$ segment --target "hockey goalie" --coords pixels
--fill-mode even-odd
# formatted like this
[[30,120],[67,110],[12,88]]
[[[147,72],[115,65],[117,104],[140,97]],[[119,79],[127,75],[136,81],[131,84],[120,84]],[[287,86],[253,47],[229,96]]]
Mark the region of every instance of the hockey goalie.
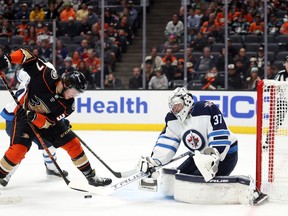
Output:
[[165,127],[160,134],[152,151],[151,156],[141,156],[137,165],[138,170],[149,173],[150,177],[140,181],[139,188],[144,190],[157,191],[157,179],[160,174],[156,169],[170,162],[182,142],[193,154],[184,161],[180,166],[175,169],[162,169],[161,181],[164,194],[174,196],[174,200],[193,203],[209,203],[209,201],[219,204],[256,204],[265,200],[267,196],[255,188],[254,182],[251,178],[243,176],[229,176],[236,166],[238,159],[238,144],[236,136],[228,129],[222,114],[218,107],[210,101],[201,101],[195,102],[192,95],[186,88],[178,87],[172,93],[168,100],[170,112],[168,112],[165,118]]

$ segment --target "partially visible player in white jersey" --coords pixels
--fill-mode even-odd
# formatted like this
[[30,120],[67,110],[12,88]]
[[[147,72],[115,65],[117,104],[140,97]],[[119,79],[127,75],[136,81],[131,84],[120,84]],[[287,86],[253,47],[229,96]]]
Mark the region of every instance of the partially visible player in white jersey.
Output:
[[[9,137],[11,136],[12,129],[13,125],[14,113],[15,108],[17,105],[13,99],[11,102],[6,105],[3,109],[0,114],[5,120],[6,122],[6,126],[5,130]],[[43,151],[42,155],[44,160],[44,164],[46,168],[46,174],[49,176],[54,176],[61,177],[61,175],[57,169],[47,153],[43,148],[41,144],[38,140],[39,139],[35,139],[34,141],[38,146],[39,150],[43,150]],[[18,98],[21,98],[24,93],[26,92],[26,88],[30,80],[30,78],[28,74],[22,69],[17,73],[17,79],[19,83],[18,89],[15,94]],[[1,184],[1,186],[6,187],[12,175],[16,170],[18,167],[17,165],[3,180]],[[55,146],[54,148],[49,142],[45,141],[45,143],[53,156],[56,161],[57,159]],[[63,171],[64,176],[68,176],[68,172],[64,170]]]
[[[182,174],[183,173],[193,175],[202,175],[207,181],[218,175],[227,176],[231,173],[237,164],[238,156],[238,148],[237,139],[233,133],[228,128],[221,112],[217,106],[211,102],[207,101],[201,101],[195,102],[191,93],[185,88],[179,88],[181,87],[175,89],[169,99],[169,105],[170,111],[165,117],[166,126],[159,136],[157,141],[150,156],[143,158],[154,166],[160,166],[169,162],[174,156],[182,141],[189,150],[195,153],[195,157],[190,157],[181,164],[178,168]],[[146,171],[144,168],[144,170],[140,167],[140,170]],[[203,163],[200,161],[206,161]]]
[[283,67],[284,65],[284,69],[278,72],[275,77],[274,79],[278,81],[288,81],[288,55],[284,58]]

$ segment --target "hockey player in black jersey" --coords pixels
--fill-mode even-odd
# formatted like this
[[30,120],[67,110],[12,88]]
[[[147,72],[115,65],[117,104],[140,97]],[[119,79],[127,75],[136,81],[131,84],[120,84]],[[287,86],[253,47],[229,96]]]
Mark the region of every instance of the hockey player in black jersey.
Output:
[[34,55],[28,49],[20,49],[13,52],[9,55],[5,54],[0,57],[0,70],[7,68],[10,64],[21,64],[24,70],[27,72],[31,79],[27,87],[27,91],[19,101],[23,107],[16,107],[15,112],[14,124],[10,146],[0,161],[0,182],[4,179],[7,174],[18,164],[23,160],[30,148],[35,135],[27,121],[31,122],[43,139],[53,144],[56,148],[60,147],[67,151],[74,164],[84,175],[87,179],[89,184],[96,186],[102,186],[109,185],[113,180],[99,177],[91,166],[89,161],[83,149],[79,140],[67,125],[62,120],[74,112],[74,98],[85,91],[87,86],[86,80],[83,74],[77,71],[67,73],[59,78],[57,72],[52,64],[44,61]]

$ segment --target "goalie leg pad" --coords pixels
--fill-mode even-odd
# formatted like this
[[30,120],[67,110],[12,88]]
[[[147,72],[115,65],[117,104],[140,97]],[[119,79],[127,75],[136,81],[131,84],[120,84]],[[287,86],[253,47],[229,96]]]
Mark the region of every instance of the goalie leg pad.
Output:
[[[268,196],[261,196],[262,193],[257,190],[255,190],[255,186],[251,184],[251,178],[244,176],[218,176],[207,182],[200,176],[196,176],[184,174],[176,174],[175,176],[174,195],[174,199],[178,201],[190,203],[195,204],[242,204],[246,205],[248,204],[252,205],[256,205],[260,196],[261,201],[265,200]],[[258,195],[254,196],[256,192]]]
[[175,175],[181,171],[175,168],[164,168],[162,169],[161,178],[161,193],[166,196],[174,196],[174,191]]

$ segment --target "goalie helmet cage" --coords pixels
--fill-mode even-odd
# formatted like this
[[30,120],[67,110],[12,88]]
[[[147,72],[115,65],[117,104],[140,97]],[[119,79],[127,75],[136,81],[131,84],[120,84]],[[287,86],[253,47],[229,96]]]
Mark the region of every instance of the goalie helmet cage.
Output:
[[257,91],[257,110],[256,147],[256,187],[264,193],[267,193],[270,201],[283,202],[288,202],[288,170],[287,166],[288,162],[288,117],[287,113],[288,95],[288,82],[271,80],[265,80],[267,79],[258,82]]

